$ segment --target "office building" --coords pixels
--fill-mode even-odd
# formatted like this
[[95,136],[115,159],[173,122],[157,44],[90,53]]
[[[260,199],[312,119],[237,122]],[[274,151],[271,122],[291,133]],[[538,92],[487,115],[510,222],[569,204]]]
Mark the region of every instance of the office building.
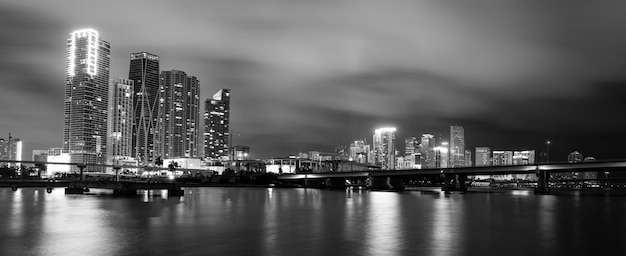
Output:
[[123,159],[130,159],[132,156],[132,132],[134,117],[133,107],[134,89],[134,84],[132,80],[120,78],[110,79],[109,88],[109,113],[108,111],[107,159],[107,164],[118,164],[116,160]]
[[470,167],[473,165],[472,160],[472,154],[471,150],[465,150],[464,161],[465,161],[463,166]]
[[[8,139],[0,138],[0,160],[11,160],[22,161],[22,147],[23,146],[22,141],[18,138],[13,138],[10,133]],[[11,163],[7,163],[7,166],[17,166],[20,164]]]
[[449,143],[447,142],[441,142],[441,145],[434,148],[435,156],[435,167],[438,168],[446,168],[450,167],[449,165],[450,161],[449,156]]
[[465,166],[465,147],[464,128],[461,126],[450,126],[450,151],[451,159],[450,163],[451,167],[460,167]]
[[133,108],[134,118],[132,133],[132,151],[131,155],[139,161],[143,166],[153,162],[155,158],[154,153],[154,138],[156,131],[156,124],[158,113],[158,102],[160,98],[159,67],[159,56],[146,52],[130,53],[129,80],[133,80],[134,88]]
[[163,71],[161,74],[161,80],[160,97],[158,111],[157,126],[155,138],[155,154],[163,159],[199,157],[198,153],[199,113],[200,104],[199,97],[199,90],[200,82],[195,76],[188,76],[185,72],[177,70]]
[[436,168],[436,158],[434,149],[435,147],[435,137],[431,134],[422,134],[420,141],[420,147],[419,145],[421,155],[420,160],[421,168],[427,169]]
[[418,152],[419,148],[419,140],[415,137],[410,137],[405,139],[405,156],[413,155],[414,154]]
[[492,165],[491,154],[491,149],[488,147],[476,147],[475,150],[475,166],[477,167],[486,166],[490,166]]
[[[111,47],[109,43],[103,40],[97,31],[92,29],[83,29],[70,33],[70,37],[67,41],[66,78],[64,104],[63,150],[69,153],[71,162],[80,163],[102,164],[105,162],[106,148],[107,125],[109,72]],[[88,166],[86,171],[98,171],[98,167]],[[75,166],[72,170],[78,170]]]
[[229,154],[229,137],[230,133],[229,129],[230,111],[230,89],[222,89],[215,93],[212,99],[207,99],[205,102],[204,125],[204,157],[213,160],[226,160],[230,159]]
[[492,165],[495,166],[508,166],[513,165],[513,151],[495,150],[493,151],[492,152]]
[[375,164],[381,166],[383,170],[390,170],[396,167],[395,151],[396,153],[395,142],[395,136],[396,128],[391,127],[376,129],[373,138],[373,145]]
[[370,150],[370,145],[365,144],[365,140],[357,140],[353,142],[355,143],[351,143],[349,149],[349,159],[350,161],[354,161],[360,163],[368,163],[369,159],[368,157]]
[[513,165],[531,165],[535,163],[535,150],[525,150],[521,151],[513,151]]

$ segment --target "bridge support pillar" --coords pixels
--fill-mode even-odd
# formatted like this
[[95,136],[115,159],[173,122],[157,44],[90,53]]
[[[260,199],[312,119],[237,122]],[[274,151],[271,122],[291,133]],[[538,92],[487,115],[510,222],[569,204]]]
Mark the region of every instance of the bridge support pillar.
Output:
[[179,185],[175,184],[173,184],[168,190],[168,196],[184,196],[184,191]]
[[537,174],[537,186],[535,190],[535,193],[540,194],[546,194],[550,193],[549,184],[549,172],[547,171],[538,171]]
[[368,183],[368,189],[373,190],[391,190],[400,191],[404,190],[403,181],[404,180],[400,177],[371,176]]
[[459,191],[463,192],[467,191],[466,183],[467,179],[467,175],[463,174],[441,174],[442,176],[442,191],[447,192],[455,191]]
[[324,182],[326,188],[335,189],[345,189],[346,187],[346,185],[345,178],[326,178]]

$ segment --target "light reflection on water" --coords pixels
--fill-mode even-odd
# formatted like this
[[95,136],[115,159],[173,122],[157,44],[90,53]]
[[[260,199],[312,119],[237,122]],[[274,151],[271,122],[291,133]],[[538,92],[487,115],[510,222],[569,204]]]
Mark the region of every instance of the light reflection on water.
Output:
[[0,188],[0,255],[259,255],[536,255],[600,255],[604,254],[625,255],[624,236],[626,232],[626,197],[542,196],[527,194],[481,194],[477,193],[457,194],[406,192],[373,192],[365,190],[338,190],[251,188],[186,188],[184,197],[167,197],[167,191],[142,192],[139,196],[130,198],[113,197],[109,194],[65,195],[63,189],[55,189],[49,194],[43,189],[20,189],[14,192],[9,188]]

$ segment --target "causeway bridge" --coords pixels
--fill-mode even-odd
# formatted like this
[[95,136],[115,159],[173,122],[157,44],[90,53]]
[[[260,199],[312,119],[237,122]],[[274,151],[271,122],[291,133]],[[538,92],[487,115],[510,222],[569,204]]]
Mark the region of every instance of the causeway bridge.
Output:
[[[600,181],[626,181],[626,159],[618,161],[602,161],[579,163],[551,163],[527,165],[501,166],[469,167],[429,169],[363,171],[355,172],[309,173],[285,174],[278,176],[279,181],[286,184],[300,184],[305,186],[339,188],[348,186],[347,181],[366,185],[368,189],[381,190],[404,190],[404,180],[413,179],[427,179],[440,181],[442,191],[466,191],[468,176],[481,175],[534,174],[537,178],[536,193],[550,193],[550,174],[555,173],[580,172],[592,172],[603,173],[593,180]],[[608,178],[610,173],[612,178]]]

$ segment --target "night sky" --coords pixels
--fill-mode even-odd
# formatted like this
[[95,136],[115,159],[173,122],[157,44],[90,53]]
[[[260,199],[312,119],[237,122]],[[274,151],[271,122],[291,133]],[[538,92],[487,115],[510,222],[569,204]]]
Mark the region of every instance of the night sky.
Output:
[[601,159],[626,158],[626,23],[626,2],[618,0],[591,1],[585,0],[449,0],[359,0],[341,1],[323,0],[113,1],[54,1],[4,0],[0,7],[0,78],[2,89],[0,96],[0,137],[7,138],[9,132],[25,141],[25,158],[30,160],[31,150],[62,146],[62,136],[66,41],[71,31],[84,28],[95,28],[112,46],[111,77],[128,77],[130,52],[148,51],[161,57],[161,70],[179,69],[201,80],[202,101],[223,87],[232,89],[231,127],[237,135],[233,144],[250,145],[253,158],[282,157],[302,151],[315,150],[330,152],[334,146],[362,138],[371,139],[374,129],[384,125],[397,126],[398,148],[404,148],[404,138],[429,133],[449,139],[449,125],[465,126],[466,148],[486,146],[496,149],[545,149],[545,139],[551,139],[551,160],[565,161],[568,153],[574,150]]

